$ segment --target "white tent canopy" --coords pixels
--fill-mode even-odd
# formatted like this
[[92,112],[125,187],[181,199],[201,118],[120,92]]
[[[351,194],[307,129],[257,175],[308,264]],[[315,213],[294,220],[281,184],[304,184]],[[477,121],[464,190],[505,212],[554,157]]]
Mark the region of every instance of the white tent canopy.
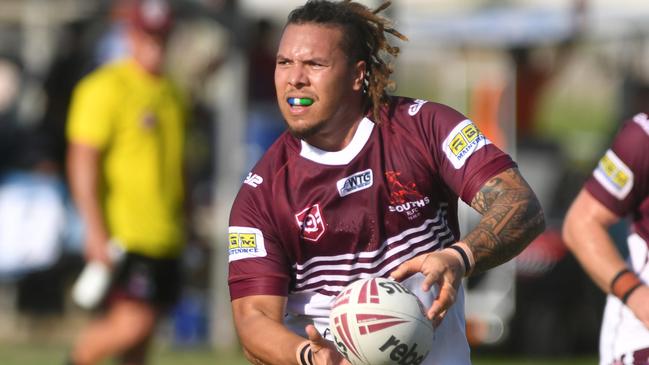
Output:
[[[575,28],[575,19],[570,8],[561,8],[549,6],[528,6],[526,7],[494,7],[459,11],[443,14],[423,14],[415,12],[404,13],[400,18],[400,29],[409,36],[411,45],[424,46],[432,42],[481,47],[501,47],[558,42],[571,36]],[[602,39],[634,36],[640,33],[649,33],[649,23],[645,21],[649,16],[649,3],[641,7],[625,7],[606,5],[588,8],[584,16],[584,36],[591,38]]]

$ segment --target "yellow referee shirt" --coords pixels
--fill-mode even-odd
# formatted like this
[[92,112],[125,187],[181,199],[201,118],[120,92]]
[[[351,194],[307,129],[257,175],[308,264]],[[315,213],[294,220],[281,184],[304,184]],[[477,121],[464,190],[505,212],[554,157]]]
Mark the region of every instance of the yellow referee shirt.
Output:
[[165,78],[153,76],[145,72],[132,60],[122,60],[101,67],[83,79],[74,91],[67,128],[68,139],[72,142],[91,146],[100,150],[102,154],[101,187],[104,212],[110,234],[122,242],[128,251],[158,258],[174,257],[180,253],[183,241],[182,205],[183,195],[183,147],[186,118],[186,107],[180,92]]

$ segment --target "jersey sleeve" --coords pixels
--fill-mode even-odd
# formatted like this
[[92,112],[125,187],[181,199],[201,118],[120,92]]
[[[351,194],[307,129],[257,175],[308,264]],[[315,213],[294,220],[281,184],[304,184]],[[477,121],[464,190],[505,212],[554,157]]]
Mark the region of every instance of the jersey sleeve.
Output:
[[646,114],[638,114],[631,120],[626,122],[616,136],[610,147],[600,159],[590,178],[586,181],[584,187],[595,198],[610,210],[619,216],[624,216],[636,209],[649,194],[649,121]]
[[232,300],[251,295],[270,295],[287,296],[290,280],[289,272],[290,268],[286,255],[282,248],[281,243],[276,237],[270,217],[272,210],[266,206],[264,197],[270,190],[263,186],[265,182],[255,187],[244,184],[235,200],[231,211],[228,235],[228,248],[229,266],[228,283]]
[[472,121],[457,111],[447,106],[438,104],[438,108],[432,115],[432,129],[428,143],[434,160],[438,167],[440,175],[444,181],[465,203],[469,204],[475,195],[490,178],[509,168],[516,167],[515,162],[510,157],[488,140]]
[[112,124],[116,111],[119,107],[116,103],[116,97],[113,92],[115,90],[120,90],[110,86],[110,80],[102,74],[95,73],[88,76],[80,82],[74,91],[69,113],[67,125],[67,135],[70,142],[77,143],[82,143],[102,150],[109,142],[112,130]]

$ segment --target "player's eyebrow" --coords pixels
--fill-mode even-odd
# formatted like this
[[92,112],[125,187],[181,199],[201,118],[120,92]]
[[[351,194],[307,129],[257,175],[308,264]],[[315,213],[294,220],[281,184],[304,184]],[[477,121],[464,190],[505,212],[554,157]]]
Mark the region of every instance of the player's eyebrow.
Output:
[[295,59],[281,54],[277,54],[276,59],[277,62],[283,61],[298,62],[305,64],[309,64],[328,65],[331,63],[330,60],[324,57],[315,57],[303,59]]
[[314,64],[327,65],[331,62],[328,59],[320,57],[316,57],[308,59],[301,61],[307,64]]
[[284,56],[280,54],[279,53],[276,57],[276,61],[285,61],[292,60],[288,57]]

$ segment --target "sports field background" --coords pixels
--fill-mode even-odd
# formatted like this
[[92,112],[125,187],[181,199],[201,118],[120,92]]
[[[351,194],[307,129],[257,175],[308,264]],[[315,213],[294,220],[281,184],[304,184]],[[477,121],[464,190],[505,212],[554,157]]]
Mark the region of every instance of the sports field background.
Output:
[[[248,363],[238,351],[229,351],[217,352],[207,349],[200,348],[176,350],[170,348],[156,347],[153,354],[150,364],[163,365],[243,365]],[[35,344],[25,345],[12,345],[0,344],[0,365],[64,365],[65,348],[58,345],[39,345]],[[527,365],[542,365],[546,364],[567,365],[576,365],[597,364],[596,357],[585,358],[553,359],[548,358],[543,359],[507,358],[488,356],[482,357],[474,356],[474,365],[512,365],[516,364]]]

